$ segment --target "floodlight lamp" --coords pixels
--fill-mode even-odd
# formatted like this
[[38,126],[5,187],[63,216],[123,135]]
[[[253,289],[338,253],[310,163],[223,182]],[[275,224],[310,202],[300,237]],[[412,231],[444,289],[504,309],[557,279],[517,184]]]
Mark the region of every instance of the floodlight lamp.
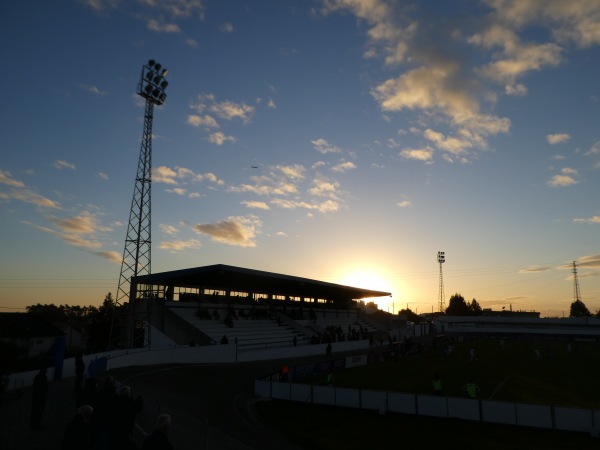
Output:
[[163,77],[167,75],[168,71],[166,68],[164,69],[163,70],[161,75],[163,76]]
[[152,93],[152,94],[154,97],[158,97],[160,93],[160,90],[156,88]]
[[155,71],[158,72],[159,72],[162,66],[160,65],[162,64],[156,63],[155,66]]
[[162,78],[158,75],[156,75],[153,80],[153,81],[156,86],[160,82]]
[[148,63],[149,68],[150,67],[154,66],[155,62],[155,60],[151,59],[150,59]]
[[146,78],[150,81],[152,80],[153,76],[152,72],[150,71],[149,70],[146,74]]
[[146,85],[144,91],[145,89],[146,94],[150,95],[150,94],[152,90],[152,86],[149,84]]
[[164,80],[161,84],[161,86],[160,84],[161,89],[165,90],[168,85],[168,81]]
[[165,94],[164,92],[160,94],[159,99],[162,102],[164,102],[166,98],[166,92]]

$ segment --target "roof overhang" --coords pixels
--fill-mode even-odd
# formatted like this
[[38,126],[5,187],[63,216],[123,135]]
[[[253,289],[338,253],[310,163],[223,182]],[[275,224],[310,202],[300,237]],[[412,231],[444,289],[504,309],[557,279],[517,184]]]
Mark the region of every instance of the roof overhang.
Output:
[[132,278],[132,284],[144,284],[221,290],[309,298],[317,298],[329,300],[355,300],[376,297],[391,296],[391,293],[335,284],[311,279],[257,270],[219,264],[207,266],[152,274]]

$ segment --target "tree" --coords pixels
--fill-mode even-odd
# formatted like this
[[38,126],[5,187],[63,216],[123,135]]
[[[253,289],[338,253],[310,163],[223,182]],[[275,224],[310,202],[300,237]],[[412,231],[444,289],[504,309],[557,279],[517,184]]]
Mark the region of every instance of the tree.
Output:
[[570,311],[570,317],[590,317],[591,315],[590,311],[588,309],[584,303],[580,300],[576,300],[571,304]]
[[477,303],[476,299],[473,299],[469,305],[469,308],[471,312],[471,315],[479,316],[482,315],[482,309],[478,302]]
[[422,318],[410,309],[408,307],[407,309],[403,309],[397,312],[398,315],[404,315],[406,316],[408,321],[410,321],[414,323],[420,323],[422,319],[420,319]]
[[449,305],[445,311],[447,315],[454,316],[466,316],[471,315],[471,310],[469,306],[466,302],[463,296],[456,292],[451,298],[450,296]]

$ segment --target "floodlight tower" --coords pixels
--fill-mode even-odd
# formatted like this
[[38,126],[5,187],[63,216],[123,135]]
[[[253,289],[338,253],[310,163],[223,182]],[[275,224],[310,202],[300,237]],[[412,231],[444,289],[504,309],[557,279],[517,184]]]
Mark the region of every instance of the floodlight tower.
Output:
[[572,270],[573,276],[574,285],[573,298],[574,302],[578,302],[581,301],[581,297],[580,292],[578,280],[577,269],[577,262],[573,260],[572,266],[573,266]]
[[[143,66],[137,92],[145,101],[144,125],[134,189],[121,267],[109,342],[109,348],[140,346],[150,346],[149,301],[153,296],[151,282],[138,291],[131,283],[132,277],[151,274],[151,178],[152,165],[151,160],[152,128],[154,105],[161,106],[166,99],[165,90],[169,82],[164,78],[168,71],[153,59]],[[127,318],[116,312],[128,301]],[[133,303],[139,299],[146,299],[145,308]]]
[[443,281],[442,264],[445,263],[445,252],[439,251],[437,255],[437,260],[439,264],[439,312],[442,313],[445,311],[444,286]]

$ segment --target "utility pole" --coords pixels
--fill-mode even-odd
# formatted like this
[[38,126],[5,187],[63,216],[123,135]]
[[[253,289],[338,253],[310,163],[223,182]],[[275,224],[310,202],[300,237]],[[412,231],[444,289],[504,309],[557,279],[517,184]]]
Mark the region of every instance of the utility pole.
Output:
[[[149,323],[150,301],[154,296],[151,282],[139,291],[131,282],[134,277],[151,274],[151,212],[152,130],[154,105],[161,106],[166,99],[165,90],[168,84],[165,78],[167,70],[154,60],[150,60],[142,68],[137,94],[145,99],[145,108],[143,132],[127,231],[109,339],[109,349],[123,347],[127,348],[151,346],[151,328]],[[127,303],[127,312],[123,314],[119,313]],[[145,299],[145,305],[138,304]]]

